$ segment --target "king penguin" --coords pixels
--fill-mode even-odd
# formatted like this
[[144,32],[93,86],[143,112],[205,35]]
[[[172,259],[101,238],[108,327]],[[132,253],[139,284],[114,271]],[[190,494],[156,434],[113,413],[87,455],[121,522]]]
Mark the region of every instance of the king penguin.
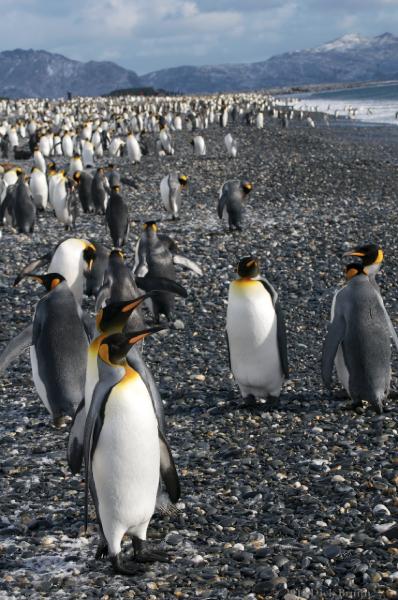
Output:
[[[68,462],[73,475],[80,471],[82,461],[84,424],[86,415],[89,411],[94,390],[99,378],[97,359],[100,346],[103,340],[110,334],[123,332],[124,329],[145,329],[145,324],[140,309],[142,302],[151,296],[155,296],[158,292],[154,291],[142,296],[136,294],[127,300],[114,301],[99,309],[96,318],[96,327],[97,335],[92,341],[88,349],[84,399],[77,408],[71,428],[68,445]],[[159,427],[162,433],[165,434],[165,418],[163,404],[151,370],[146,366],[136,343],[127,354],[127,361],[134,369],[138,371],[146,386],[151,396]],[[164,503],[164,498],[160,498],[159,503],[161,508]]]
[[58,427],[63,424],[65,415],[72,416],[81,400],[84,393],[88,341],[80,315],[78,305],[63,276],[58,273],[50,273],[46,275],[30,274],[26,277],[31,277],[42,283],[46,287],[47,293],[37,304],[33,321],[32,344],[30,348],[30,353],[33,379],[39,396],[53,419],[54,425]]
[[229,230],[232,232],[234,228],[239,231],[242,231],[242,220],[244,205],[244,201],[250,193],[252,189],[252,184],[246,180],[241,181],[237,180],[229,180],[225,182],[220,190],[217,210],[219,218],[228,218]]
[[288,377],[287,345],[284,318],[277,292],[266,279],[258,277],[260,272],[258,259],[250,256],[240,259],[237,269],[239,278],[230,284],[228,302],[226,328],[231,370],[247,405],[253,404],[257,398],[269,398],[271,406],[279,397],[284,379]]
[[28,264],[18,275],[13,283],[15,287],[24,276],[33,272],[39,268],[49,264],[48,273],[56,272],[61,274],[66,280],[78,303],[81,304],[83,295],[84,279],[86,272],[91,270],[96,254],[96,247],[91,243],[85,240],[77,238],[69,238],[59,243],[55,249]]
[[23,173],[19,173],[18,176],[18,180],[15,186],[15,193],[13,209],[15,225],[19,233],[33,233],[36,217],[36,208],[29,187],[25,181],[25,177]]
[[115,572],[126,575],[137,574],[137,565],[126,566],[121,563],[121,540],[127,533],[132,539],[135,562],[147,562],[165,559],[155,553],[143,553],[143,545],[146,539],[147,529],[155,509],[160,473],[167,487],[167,492],[174,503],[180,498],[180,484],[169,446],[160,432],[150,396],[147,389],[138,372],[128,365],[125,357],[131,347],[145,337],[163,329],[156,327],[151,329],[123,334],[113,334],[102,341],[99,351],[98,362],[100,380],[95,389],[91,406],[86,421],[84,440],[84,450],[86,470],[86,525],[88,509],[87,503],[89,486],[95,506],[101,533],[101,540],[97,552],[97,558],[108,555]]
[[173,220],[178,219],[182,201],[181,194],[182,189],[186,187],[188,182],[188,177],[183,174],[179,175],[177,172],[173,172],[161,179],[160,186],[160,191],[163,204],[169,214],[171,214]]
[[129,233],[129,221],[128,208],[120,192],[120,187],[116,185],[112,188],[105,213],[106,222],[108,226],[113,245],[116,248],[121,248],[126,244]]
[[[152,311],[156,322],[159,322],[160,314],[164,314],[168,321],[172,320],[175,306],[174,296],[168,292],[170,291],[186,298],[187,293],[182,286],[176,283],[176,273],[175,266],[177,254],[177,247],[174,241],[169,236],[157,233],[158,229],[156,222],[150,220],[144,224],[144,230],[136,248],[136,259],[134,273],[138,287],[146,291],[157,289],[161,292],[157,297],[152,299]],[[183,257],[178,257],[186,261],[178,263],[193,269],[192,265],[198,269],[200,274],[202,274],[196,264]]]
[[[369,274],[378,270],[382,257],[377,252],[371,263],[364,266],[360,265],[356,270],[351,264],[347,272],[347,284],[336,293],[333,300],[330,321],[322,352],[322,378],[326,387],[331,387],[332,371],[335,363],[339,380],[353,401],[353,408],[361,408],[363,401],[368,401],[380,415],[383,410],[383,399],[388,395],[391,375],[391,350],[390,346],[391,326],[377,285],[370,280]],[[356,256],[364,256],[356,249],[345,255]]]

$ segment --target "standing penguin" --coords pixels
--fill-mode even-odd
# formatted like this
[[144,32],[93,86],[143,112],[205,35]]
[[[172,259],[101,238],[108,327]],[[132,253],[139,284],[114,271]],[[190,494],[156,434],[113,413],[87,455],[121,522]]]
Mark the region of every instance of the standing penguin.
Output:
[[15,191],[13,209],[15,225],[19,233],[32,233],[34,229],[36,214],[36,209],[29,187],[25,181],[25,177],[23,173],[18,174],[18,180],[15,186]]
[[33,167],[31,172],[29,184],[32,197],[35,205],[38,210],[45,210],[48,200],[48,186],[46,177],[44,173],[37,167]]
[[75,410],[83,397],[87,356],[88,340],[78,310],[76,301],[63,276],[58,273],[50,273],[46,275],[30,274],[26,276],[36,279],[46,287],[47,293],[37,304],[33,321],[32,343],[30,351],[33,380],[39,395],[57,427],[63,424],[65,415],[73,416]]
[[202,274],[200,268],[194,263],[177,254],[177,247],[174,241],[166,235],[157,233],[158,229],[155,221],[149,221],[144,224],[144,231],[136,247],[136,259],[134,269],[135,279],[139,288],[147,291],[156,290],[160,291],[156,298],[152,298],[152,311],[156,322],[159,322],[160,314],[164,314],[169,321],[172,319],[175,306],[174,296],[169,291],[186,298],[187,293],[182,286],[176,283],[176,273],[174,264],[181,264],[193,270],[198,274]]
[[105,216],[112,240],[113,246],[116,248],[120,248],[127,242],[129,231],[129,224],[128,209],[120,192],[120,187],[116,185],[112,188],[109,200],[106,209]]
[[36,167],[41,170],[45,175],[46,172],[46,164],[45,160],[41,151],[40,151],[38,146],[36,146],[33,154],[35,167]]
[[237,145],[236,141],[229,132],[225,137],[224,139],[224,143],[226,147],[228,156],[230,158],[236,158],[237,154]]
[[398,337],[383,302],[380,289],[376,281],[376,275],[381,268],[384,257],[383,250],[375,243],[359,246],[345,253],[344,256],[350,256],[359,257],[361,260],[362,271],[368,276],[370,281],[380,296],[381,301],[389,327],[391,337],[397,350],[398,350]]
[[74,226],[77,214],[78,214],[78,198],[74,186],[69,179],[65,176],[65,172],[62,171],[53,176],[52,199],[52,203],[57,219],[64,224],[66,230]]
[[126,533],[132,537],[134,557],[137,562],[160,560],[161,556],[154,554],[143,554],[142,549],[148,526],[154,512],[159,483],[159,471],[166,485],[169,496],[176,503],[180,496],[180,484],[171,453],[166,441],[160,432],[150,395],[138,372],[128,365],[125,357],[130,348],[141,339],[162,329],[158,327],[126,334],[114,334],[102,341],[99,351],[98,364],[100,380],[96,387],[85,426],[84,445],[86,472],[86,524],[88,489],[89,485],[94,502],[101,533],[101,540],[96,557],[109,556],[114,572],[129,575],[137,573],[137,567],[122,566],[120,558],[122,538]]
[[92,185],[92,198],[94,205],[96,213],[100,213],[104,214],[105,212],[108,200],[108,196],[110,191],[107,179],[106,179],[103,166],[97,169],[97,170],[93,178]]
[[[85,419],[89,411],[94,390],[99,380],[98,365],[98,351],[103,340],[109,335],[115,333],[121,333],[128,323],[133,328],[142,329],[146,326],[138,308],[148,295],[141,296],[133,290],[132,298],[122,301],[110,302],[98,311],[96,319],[96,330],[97,334],[91,342],[88,349],[84,396],[76,411],[71,427],[68,445],[68,462],[73,475],[80,471],[83,457],[83,443]],[[137,358],[139,365],[135,367],[141,374],[151,394],[161,431],[164,433],[165,429],[164,409],[156,385],[150,372],[146,367],[138,350],[134,346],[129,353],[128,357],[133,354],[132,366],[137,365]]]
[[73,175],[73,179],[77,185],[79,199],[82,206],[84,212],[87,213],[93,212],[94,208],[92,198],[92,189],[93,177],[90,172],[82,170],[84,171],[76,171]]
[[360,408],[364,400],[369,401],[379,415],[383,410],[383,400],[389,393],[391,370],[391,358],[390,337],[394,337],[393,327],[385,308],[377,284],[371,277],[378,269],[383,257],[382,253],[374,252],[373,259],[362,247],[345,254],[364,257],[367,264],[358,266],[356,270],[350,264],[348,283],[335,294],[333,301],[330,321],[322,352],[322,377],[326,386],[330,388],[333,368],[335,363],[339,380],[352,400],[354,408]]
[[91,141],[85,140],[84,140],[82,148],[82,157],[83,167],[86,168],[86,167],[93,166],[95,162],[94,159],[94,147]]
[[252,184],[246,180],[241,181],[237,180],[230,180],[225,182],[219,192],[218,209],[218,215],[220,219],[228,217],[229,229],[232,232],[234,228],[242,232],[242,224],[243,202],[251,191],[252,189]]
[[203,137],[199,135],[195,135],[197,136],[194,136],[191,142],[195,156],[205,156],[206,154],[206,146],[205,141]]
[[159,138],[156,143],[157,151],[159,156],[174,155],[174,147],[173,149],[171,138],[165,128],[162,128],[159,133]]
[[129,132],[126,139],[126,147],[129,160],[133,163],[140,163],[142,155],[140,146],[135,136],[132,132]]
[[71,160],[69,165],[68,174],[69,177],[73,177],[75,173],[75,172],[79,172],[83,171],[83,164],[81,159],[80,154],[75,154]]
[[160,183],[160,191],[163,204],[167,211],[172,215],[172,219],[178,219],[181,205],[181,190],[186,187],[188,182],[188,177],[184,174],[179,175],[174,171],[167,176],[163,177]]
[[68,158],[72,158],[74,153],[73,150],[73,141],[68,131],[65,131],[63,136],[62,138],[61,145],[63,153],[64,156]]
[[23,277],[48,264],[48,273],[56,272],[61,274],[66,281],[76,300],[79,305],[82,303],[84,282],[84,277],[86,272],[91,270],[96,254],[96,247],[91,243],[85,240],[77,238],[69,238],[59,243],[53,250],[28,264],[19,274],[14,281],[14,286],[18,284]]
[[259,278],[259,260],[250,256],[240,259],[237,269],[239,278],[231,283],[229,289],[226,328],[231,371],[247,404],[253,404],[257,398],[269,398],[271,402],[279,398],[283,381],[288,375],[287,345],[284,318],[280,305],[277,292],[265,278]]

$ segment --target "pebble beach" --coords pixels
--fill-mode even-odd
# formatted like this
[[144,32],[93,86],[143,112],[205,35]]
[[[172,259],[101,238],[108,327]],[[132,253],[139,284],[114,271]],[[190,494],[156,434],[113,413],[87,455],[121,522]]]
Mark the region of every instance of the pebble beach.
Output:
[[[323,388],[320,373],[321,352],[334,291],[342,282],[345,251],[360,243],[373,242],[381,245],[386,257],[377,280],[393,325],[398,326],[397,280],[398,276],[397,199],[398,181],[398,127],[378,125],[367,126],[331,118],[328,126],[321,114],[310,129],[305,121],[293,120],[285,130],[276,119],[266,118],[263,130],[236,123],[224,129],[215,124],[201,132],[207,144],[207,157],[193,157],[189,131],[172,132],[176,155],[158,158],[152,146],[139,165],[129,165],[126,158],[114,160],[122,174],[134,179],[135,187],[123,186],[131,222],[130,240],[124,249],[127,263],[133,265],[134,249],[145,220],[157,219],[160,231],[174,238],[181,253],[198,263],[204,271],[203,278],[180,268],[177,279],[189,292],[187,300],[177,299],[176,320],[170,330],[145,342],[144,357],[153,372],[165,405],[168,436],[181,481],[182,497],[172,515],[155,515],[148,530],[149,546],[167,552],[168,562],[151,564],[136,577],[113,576],[109,562],[94,559],[98,538],[93,505],[90,511],[90,528],[84,533],[84,476],[71,476],[66,460],[67,428],[55,429],[33,386],[28,351],[14,362],[0,380],[0,564],[3,577],[0,600],[51,598],[69,600],[82,598],[156,600],[187,599],[226,600],[398,598],[398,530],[388,538],[381,526],[398,522],[397,386],[397,354],[393,348],[392,389],[384,415],[376,415],[370,406],[358,415],[336,385],[332,392]],[[277,407],[268,411],[263,404],[245,409],[229,369],[225,333],[228,288],[239,258],[251,254],[260,258],[262,272],[277,290],[286,318],[290,371]],[[28,262],[44,254],[68,235],[49,209],[40,215],[33,235],[17,234],[4,226],[0,246],[0,277],[1,347],[31,322],[36,304],[43,291],[27,280],[12,288],[15,277]],[[218,192],[224,180],[245,177],[254,185],[246,205],[243,231],[230,233],[216,215]],[[180,221],[170,221],[160,202],[159,182],[172,169],[189,176],[189,189],[184,191]],[[73,236],[96,240],[112,247],[103,216],[80,214]],[[229,130],[238,141],[238,157],[228,160],[223,139]],[[85,297],[84,308],[94,315],[94,299]],[[20,164],[30,170],[31,161]]]

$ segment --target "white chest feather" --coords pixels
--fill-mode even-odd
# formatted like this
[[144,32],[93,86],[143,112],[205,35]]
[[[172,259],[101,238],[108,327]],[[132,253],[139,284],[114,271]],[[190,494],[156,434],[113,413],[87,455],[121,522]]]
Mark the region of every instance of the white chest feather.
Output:
[[159,480],[160,454],[157,422],[150,397],[145,386],[140,377],[136,376],[115,386],[108,399],[105,410],[103,425],[93,457],[93,476],[98,496],[101,521],[106,532],[117,522],[132,533],[139,530],[142,525],[148,523],[154,511]]
[[277,320],[271,297],[260,281],[252,280],[238,280],[230,285],[227,315],[227,329],[230,351],[230,356],[232,371],[242,390],[252,394],[257,387],[259,396],[261,390],[264,395],[279,395],[280,388],[283,378],[277,338]]

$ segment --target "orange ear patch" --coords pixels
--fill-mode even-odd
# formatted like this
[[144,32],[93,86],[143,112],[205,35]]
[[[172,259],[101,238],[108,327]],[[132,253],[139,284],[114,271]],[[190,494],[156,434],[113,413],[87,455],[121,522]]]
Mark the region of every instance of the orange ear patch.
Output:
[[57,286],[61,283],[61,280],[58,278],[54,278],[51,282],[51,289],[55,288]]

